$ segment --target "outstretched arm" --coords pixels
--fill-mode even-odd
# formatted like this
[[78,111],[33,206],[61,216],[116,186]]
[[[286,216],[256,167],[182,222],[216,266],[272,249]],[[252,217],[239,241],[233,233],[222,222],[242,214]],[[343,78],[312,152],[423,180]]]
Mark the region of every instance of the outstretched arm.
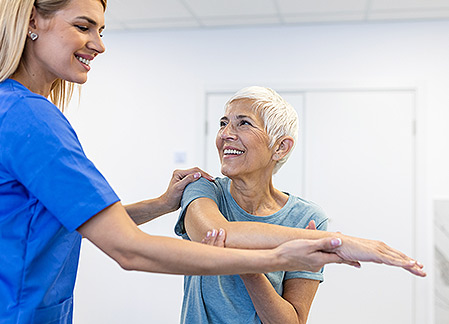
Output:
[[269,272],[283,270],[300,270],[317,271],[325,264],[330,263],[341,262],[341,258],[333,253],[325,253],[324,250],[330,251],[340,244],[338,240],[326,239],[313,241],[309,240],[298,240],[288,242],[274,249],[258,250],[223,249],[178,239],[148,235],[140,230],[127,214],[119,201],[100,212],[78,228],[79,232],[117,262],[125,269],[152,272],[191,275],[209,275]]
[[197,180],[202,177],[212,181],[213,179],[209,174],[198,168],[192,168],[187,170],[176,170],[174,171],[168,187],[165,193],[159,197],[124,206],[129,215],[138,226],[167,213],[175,211],[179,208],[183,191],[188,184]]
[[381,263],[394,266],[398,266],[403,268],[418,276],[425,276],[422,266],[413,259],[381,242],[377,241],[347,236],[340,233],[334,233],[293,228],[257,222],[230,222],[226,220],[220,212],[215,202],[208,198],[199,198],[190,203],[187,209],[184,222],[187,233],[192,240],[199,241],[206,235],[208,230],[212,228],[223,228],[227,233],[227,237],[226,242],[228,247],[238,248],[261,249],[273,248],[291,240],[298,239],[317,239],[329,237],[338,237],[342,239],[343,243],[335,252],[344,260],[350,262],[357,261]]

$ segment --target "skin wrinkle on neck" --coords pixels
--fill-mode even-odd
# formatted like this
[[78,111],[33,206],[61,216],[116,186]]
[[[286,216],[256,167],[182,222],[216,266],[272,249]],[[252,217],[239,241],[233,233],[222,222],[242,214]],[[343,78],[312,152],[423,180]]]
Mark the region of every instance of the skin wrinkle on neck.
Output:
[[268,183],[265,181],[257,181],[250,184],[248,182],[231,179],[230,193],[238,205],[248,213],[257,216],[269,216],[279,211],[283,207],[284,207],[288,200],[288,195],[274,188],[274,187],[270,178],[268,185],[261,186],[261,183]]

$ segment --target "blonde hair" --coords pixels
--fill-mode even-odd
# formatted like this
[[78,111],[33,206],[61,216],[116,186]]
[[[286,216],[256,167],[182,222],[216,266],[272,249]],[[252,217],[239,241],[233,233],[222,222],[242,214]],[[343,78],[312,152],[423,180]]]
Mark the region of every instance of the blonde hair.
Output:
[[[57,11],[62,9],[69,4],[71,0],[0,0],[0,82],[2,82],[16,72],[21,62],[27,36],[31,14],[33,5],[39,13],[46,17],[50,17]],[[50,100],[62,110],[68,105],[73,93],[74,83],[61,79],[56,79],[51,87]],[[105,11],[107,4],[107,0],[99,0],[103,6]]]
[[246,99],[251,100],[251,108],[261,117],[264,122],[265,129],[269,137],[269,147],[272,148],[281,137],[286,136],[292,137],[294,141],[293,146],[290,150],[287,155],[277,162],[273,171],[274,175],[288,159],[294,149],[298,136],[298,129],[299,127],[298,116],[294,108],[275,91],[269,88],[257,86],[250,86],[252,87],[243,88],[233,95],[225,105],[226,109],[233,101]]

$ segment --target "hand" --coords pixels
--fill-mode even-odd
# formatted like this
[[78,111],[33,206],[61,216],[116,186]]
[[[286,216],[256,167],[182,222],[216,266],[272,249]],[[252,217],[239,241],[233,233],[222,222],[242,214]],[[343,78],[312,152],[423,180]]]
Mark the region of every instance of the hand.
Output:
[[161,197],[167,207],[168,211],[176,211],[180,207],[180,203],[183,192],[185,188],[188,184],[197,180],[202,177],[203,177],[210,181],[215,179],[207,173],[200,169],[196,167],[191,169],[183,170],[176,170],[174,171],[168,187],[165,193]]
[[323,238],[321,239],[313,240],[299,239],[286,242],[276,248],[277,255],[283,260],[286,265],[285,270],[302,270],[316,272],[320,270],[325,264],[334,263],[346,263],[345,260],[335,253],[336,250],[342,243],[341,239],[337,238]]
[[206,236],[201,242],[201,243],[218,247],[225,247],[225,244],[226,234],[225,230],[221,229],[218,231],[215,229],[212,230],[207,232]]
[[[224,229],[221,229],[218,231],[215,229],[212,230],[207,232],[206,236],[202,239],[201,243],[213,246],[220,247],[225,247],[226,233]],[[244,281],[250,278],[255,278],[262,274],[240,274],[240,276]]]
[[[352,266],[353,266],[357,268],[361,268],[361,264],[357,261],[345,260],[341,262]],[[314,230],[316,230],[316,224],[314,220],[311,220],[308,225],[305,229]],[[338,231],[337,233],[339,233]]]
[[401,267],[410,272],[418,276],[425,277],[426,273],[422,270],[423,265],[407,256],[403,253],[397,250],[392,248],[383,242],[358,238],[338,234],[342,239],[343,244],[339,248],[331,250],[334,252],[345,261],[361,261],[379,263],[388,265]]

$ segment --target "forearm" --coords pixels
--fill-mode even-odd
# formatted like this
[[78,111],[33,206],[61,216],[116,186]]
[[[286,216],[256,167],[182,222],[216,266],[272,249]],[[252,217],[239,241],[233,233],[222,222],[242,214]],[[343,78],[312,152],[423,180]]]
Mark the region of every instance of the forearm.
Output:
[[305,323],[300,318],[293,305],[277,293],[265,275],[261,274],[250,274],[248,275],[240,275],[243,281],[257,313],[262,323],[267,324],[288,324],[292,323],[296,324]]
[[[116,203],[96,215],[80,227],[78,231],[120,264],[123,269],[175,274],[198,275],[208,275],[263,272],[294,268],[301,269],[307,269],[308,262],[301,264],[301,259],[288,254],[286,249],[266,250],[255,251],[231,249],[223,249],[183,240],[165,237],[151,236],[141,231],[126,214],[120,203]],[[302,248],[293,248],[293,251],[301,252]]]
[[186,186],[190,183],[197,180],[202,176],[209,180],[214,180],[211,176],[198,168],[193,168],[185,170],[175,170],[173,174],[166,192],[159,197],[154,199],[151,199],[136,203],[124,206],[128,214],[138,226],[170,212],[176,211],[179,207],[182,194]]
[[237,248],[263,249],[276,247],[286,242],[297,239],[318,239],[332,236],[333,237],[338,237],[335,233],[324,232],[320,231],[312,231],[264,223],[254,222],[229,222],[224,229],[228,231],[226,243],[228,247]]
[[287,266],[274,250],[260,250],[254,251],[234,249],[227,250],[200,244],[199,243],[164,237],[152,236],[142,233],[138,239],[133,238],[133,247],[128,247],[126,251],[118,251],[122,259],[120,263],[122,267],[128,270],[135,270],[160,273],[194,275],[223,275],[239,273],[256,273],[266,271],[276,271]]
[[339,234],[320,231],[313,231],[259,222],[229,222],[220,213],[216,205],[212,200],[205,198],[201,198],[192,202],[187,209],[184,222],[187,233],[192,240],[199,242],[204,238],[209,230],[222,228],[227,232],[226,242],[226,246],[232,248],[263,249],[276,247],[283,243],[296,239],[316,239],[328,237],[339,237]]
[[143,224],[156,218],[167,213],[174,211],[164,200],[162,196],[157,198],[147,200],[131,204],[124,206],[128,214],[134,222],[139,225]]

